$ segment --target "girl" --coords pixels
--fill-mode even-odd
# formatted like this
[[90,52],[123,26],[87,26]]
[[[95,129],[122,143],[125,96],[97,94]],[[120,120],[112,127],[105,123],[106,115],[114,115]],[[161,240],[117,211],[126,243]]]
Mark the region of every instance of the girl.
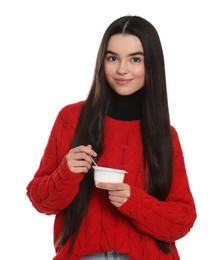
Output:
[[[195,204],[190,190],[184,162],[183,154],[177,133],[174,127],[170,125],[163,54],[160,40],[156,29],[144,18],[136,16],[123,16],[112,23],[105,32],[98,53],[92,85],[86,100],[65,106],[58,114],[53,127],[39,167],[33,178],[27,187],[27,194],[33,205],[40,212],[48,215],[55,214],[54,237],[56,254],[53,260],[80,259],[131,259],[136,260],[179,259],[175,241],[186,235],[192,227],[196,218]],[[98,188],[94,186],[92,163],[89,155],[93,156],[99,166],[122,169],[128,171],[125,176],[124,183],[100,183]]]

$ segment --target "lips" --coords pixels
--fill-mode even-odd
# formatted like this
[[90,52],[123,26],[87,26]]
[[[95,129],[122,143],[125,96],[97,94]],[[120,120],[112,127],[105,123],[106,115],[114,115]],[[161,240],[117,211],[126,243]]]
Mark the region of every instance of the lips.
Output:
[[116,83],[119,85],[124,85],[130,83],[132,79],[119,78],[115,78]]

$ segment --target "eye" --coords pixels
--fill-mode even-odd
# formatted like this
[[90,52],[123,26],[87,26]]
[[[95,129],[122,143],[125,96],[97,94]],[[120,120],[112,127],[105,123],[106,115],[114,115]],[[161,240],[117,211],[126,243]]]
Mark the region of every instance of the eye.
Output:
[[117,57],[116,56],[112,56],[108,55],[110,56],[106,56],[106,60],[112,62],[117,60]]
[[141,62],[141,58],[137,57],[134,57],[130,60],[133,62]]

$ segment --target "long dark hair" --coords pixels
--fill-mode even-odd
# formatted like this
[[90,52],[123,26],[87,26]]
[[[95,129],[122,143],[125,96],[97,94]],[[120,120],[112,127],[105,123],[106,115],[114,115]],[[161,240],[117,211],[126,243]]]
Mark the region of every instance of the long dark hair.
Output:
[[[81,111],[76,131],[71,144],[71,148],[81,145],[86,145],[91,144],[98,155],[97,159],[101,156],[103,149],[103,134],[104,122],[110,102],[110,88],[107,83],[104,71],[104,64],[105,54],[108,42],[111,36],[117,34],[128,34],[136,36],[140,39],[144,50],[145,76],[143,108],[141,123],[142,125],[142,134],[144,153],[144,189],[151,195],[160,200],[165,200],[170,190],[172,178],[172,145],[166,84],[164,58],[161,43],[157,32],[153,25],[143,18],[138,16],[124,16],[111,23],[105,32],[100,45],[97,57],[92,85],[87,98]],[[90,173],[85,175],[80,185],[78,194],[64,211],[64,224],[59,238],[55,247],[61,247],[71,236],[70,253],[72,249],[82,221],[87,211],[89,201],[93,187],[93,174]],[[171,248],[169,243],[156,240],[157,245],[166,253],[170,252]]]

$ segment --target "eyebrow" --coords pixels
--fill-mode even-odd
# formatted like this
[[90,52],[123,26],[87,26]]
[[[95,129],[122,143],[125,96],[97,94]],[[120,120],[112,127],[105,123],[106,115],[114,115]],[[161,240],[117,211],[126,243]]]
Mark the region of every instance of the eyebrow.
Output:
[[[144,56],[144,53],[140,51],[136,52],[134,52],[129,54],[128,56],[133,56],[140,55]],[[108,50],[104,53],[106,54],[119,55],[116,53]]]

